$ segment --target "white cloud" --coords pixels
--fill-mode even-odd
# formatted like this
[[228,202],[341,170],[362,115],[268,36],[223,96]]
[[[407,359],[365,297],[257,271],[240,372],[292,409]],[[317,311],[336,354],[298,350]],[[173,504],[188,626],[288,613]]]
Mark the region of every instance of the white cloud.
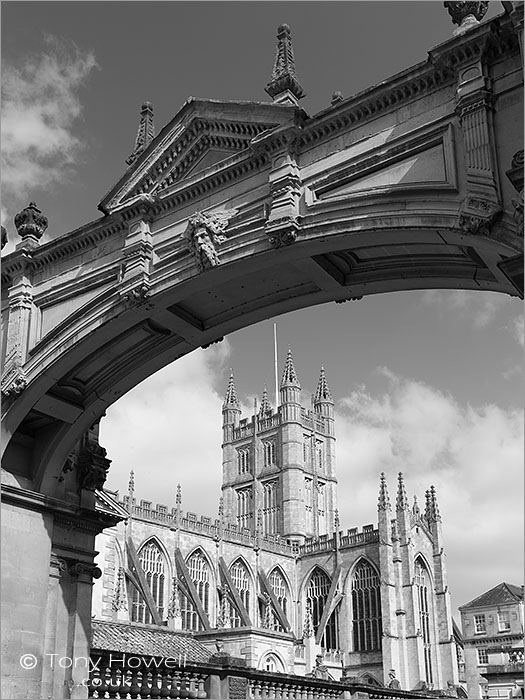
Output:
[[522,314],[512,319],[510,329],[513,336],[518,343],[523,347],[525,344],[525,318]]
[[506,301],[503,295],[493,292],[465,290],[426,290],[422,295],[423,303],[436,306],[444,312],[449,311],[455,311],[460,318],[470,320],[475,328],[481,329],[490,324],[495,318],[498,311]]
[[159,371],[109,408],[106,417],[101,422],[101,443],[107,450],[112,463],[107,483],[107,488],[120,489],[121,494],[127,486],[130,469],[135,471],[136,497],[174,507],[177,484],[182,486],[183,508],[206,515],[216,516],[222,476],[221,445],[222,440],[221,421],[222,393],[226,387],[214,388],[216,376],[223,367],[230,351],[228,340],[206,350],[198,350]]
[[[74,123],[81,115],[83,109],[77,93],[97,64],[93,52],[83,52],[73,44],[49,36],[45,38],[46,48],[41,55],[28,57],[21,65],[15,66],[4,62],[2,74],[2,185],[4,192],[4,200],[11,216],[13,207],[31,197],[35,188],[45,189],[56,182],[66,180],[78,159],[82,149],[82,143],[73,132]],[[4,210],[1,215],[7,218],[8,213]],[[16,198],[16,204],[9,201]]]
[[420,505],[424,504],[424,491],[435,484],[442,515],[450,583],[454,605],[460,605],[503,580],[520,583],[522,575],[523,489],[523,415],[521,411],[507,411],[492,405],[475,407],[460,405],[454,398],[420,382],[399,377],[380,369],[389,382],[385,392],[375,396],[362,387],[341,402],[337,414],[339,492],[343,525],[355,525],[376,520],[374,509],[377,499],[379,472],[385,471],[389,482],[391,502],[395,503],[396,473],[403,471],[410,493],[417,494]]

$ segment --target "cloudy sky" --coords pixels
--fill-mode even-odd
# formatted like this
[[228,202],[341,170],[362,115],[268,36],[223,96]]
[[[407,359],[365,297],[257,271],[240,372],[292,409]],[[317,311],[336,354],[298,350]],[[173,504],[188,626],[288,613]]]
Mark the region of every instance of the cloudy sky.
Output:
[[[2,220],[10,236],[8,253],[17,241],[12,217],[33,198],[49,219],[48,240],[98,217],[97,204],[125,170],[124,160],[133,150],[140,104],[147,99],[154,103],[157,130],[171,118],[188,96],[227,99],[268,100],[264,90],[272,69],[276,26],[286,21],[292,28],[298,75],[308,95],[300,104],[312,115],[326,107],[335,89],[349,96],[425,59],[428,49],[450,38],[454,25],[440,2],[52,2],[2,2]],[[404,471],[409,493],[424,503],[424,491],[435,484],[442,515],[453,606],[461,605],[503,580],[520,585],[523,578],[523,318],[521,301],[492,293],[432,290],[373,296],[341,305],[327,304],[277,318],[280,372],[288,344],[292,349],[307,404],[323,364],[336,402],[339,506],[343,528],[375,523],[379,473],[385,471],[393,499],[397,472]],[[130,469],[135,470],[137,497],[173,505],[177,483],[182,484],[184,509],[207,515],[216,515],[221,475],[221,404],[231,366],[246,413],[266,384],[273,389],[273,320],[231,334],[221,344],[197,351],[158,372],[110,408],[101,426],[101,440],[113,461],[107,486],[125,491]],[[492,1],[488,18],[500,12],[500,3]]]

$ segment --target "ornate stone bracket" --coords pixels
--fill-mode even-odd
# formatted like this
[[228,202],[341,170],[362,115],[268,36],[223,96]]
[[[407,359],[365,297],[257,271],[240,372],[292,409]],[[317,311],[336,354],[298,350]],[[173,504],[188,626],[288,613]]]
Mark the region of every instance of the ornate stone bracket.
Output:
[[269,189],[272,200],[268,220],[265,227],[271,246],[278,248],[289,245],[295,241],[300,230],[299,219],[299,205],[302,189],[299,169],[296,163],[292,148],[293,144],[288,144],[285,152],[281,152],[273,160],[269,180]]
[[500,206],[492,202],[474,197],[467,197],[460,210],[458,224],[460,229],[466,233],[486,236],[490,236],[490,231],[492,226],[502,211]]
[[221,264],[218,250],[220,245],[225,242],[227,238],[224,234],[230,220],[238,211],[233,209],[226,211],[217,211],[213,213],[197,212],[189,218],[188,223],[183,236],[193,257],[199,272],[203,272]]
[[290,245],[295,242],[301,229],[301,227],[297,220],[291,217],[284,217],[267,223],[265,228],[270,244],[275,248],[279,248]]
[[94,491],[103,488],[111,462],[106,456],[107,452],[98,442],[98,437],[95,430],[90,430],[83,437],[80,451],[77,462],[80,473],[80,483],[82,488],[90,491]]
[[1,393],[4,398],[14,398],[22,392],[27,387],[27,380],[16,346],[6,358],[5,363],[5,369],[1,379]]

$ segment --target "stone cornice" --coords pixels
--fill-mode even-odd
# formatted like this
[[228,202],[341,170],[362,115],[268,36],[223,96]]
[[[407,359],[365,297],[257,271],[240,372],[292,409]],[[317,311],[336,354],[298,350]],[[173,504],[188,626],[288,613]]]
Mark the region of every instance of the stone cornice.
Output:
[[513,53],[519,56],[519,44],[517,35],[510,20],[505,16],[500,16],[459,37],[455,37],[429,51],[428,59],[380,83],[338,103],[318,113],[306,122],[303,135],[298,139],[297,148],[304,151],[312,144],[332,137],[341,129],[368,121],[421,97],[433,90],[453,84],[456,79],[455,68],[466,62],[484,56],[488,59],[493,59]]
[[52,514],[56,523],[77,529],[98,533],[106,528],[117,524],[123,518],[115,514],[83,508],[59,499],[26,489],[7,484],[1,484],[2,500],[6,503],[11,503],[28,510]]
[[[16,250],[2,258],[2,284],[9,284],[14,274],[22,269],[22,265],[26,264],[29,257],[32,267],[35,271],[92,247],[122,231],[126,225],[123,217],[112,215],[101,218],[89,223],[34,249],[30,254],[21,250]],[[133,211],[133,205],[138,207],[138,203],[133,203],[129,210]]]

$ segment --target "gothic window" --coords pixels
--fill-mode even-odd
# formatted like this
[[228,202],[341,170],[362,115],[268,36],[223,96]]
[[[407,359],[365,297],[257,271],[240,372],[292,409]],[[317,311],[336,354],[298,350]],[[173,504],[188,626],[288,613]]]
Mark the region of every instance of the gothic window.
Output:
[[[239,560],[232,565],[230,571],[230,575],[245,608],[248,613],[250,612],[250,578],[245,565]],[[233,628],[242,626],[242,621],[240,616],[234,605],[230,603],[230,626]]]
[[352,599],[353,633],[354,651],[365,651],[380,650],[382,633],[381,616],[380,579],[374,568],[367,561],[363,561],[356,567],[352,583]]
[[250,448],[248,447],[244,447],[237,450],[238,467],[238,473],[241,474],[250,473],[251,469]]
[[264,466],[267,467],[275,466],[277,464],[276,457],[276,446],[274,440],[268,440],[263,442],[264,456]]
[[425,667],[426,683],[433,683],[432,660],[431,627],[431,611],[429,602],[431,599],[431,586],[428,571],[421,560],[417,559],[415,563],[415,582],[417,594],[419,621],[419,626],[423,640],[423,644]]
[[[316,568],[313,573],[307,588],[307,606],[311,610],[314,629],[317,632],[327,600],[331,584],[329,577],[321,569]],[[328,620],[321,641],[321,646],[326,650],[339,650],[338,609],[333,611]]]
[[263,483],[263,523],[264,533],[269,534],[273,534],[278,532],[278,504],[277,500],[278,486],[278,480],[273,480]]
[[[274,569],[269,575],[268,580],[274,594],[285,615],[287,615],[288,602],[287,595],[287,588],[285,580],[279,569]],[[285,631],[274,611],[272,611],[270,623],[270,628],[279,631]]]
[[[159,547],[152,540],[142,547],[139,554],[139,561],[144,572],[147,583],[161,618],[163,617],[164,611],[165,589],[165,568],[164,557]],[[153,619],[144,598],[136,588],[133,588],[132,598],[131,621],[149,624],[153,624]]]
[[324,467],[323,445],[321,441],[318,441],[317,444],[316,451],[317,467],[319,471],[323,471]]
[[[196,550],[188,559],[186,563],[188,570],[204,609],[208,615],[210,611],[210,588],[211,574],[209,565],[202,551]],[[187,597],[183,595],[181,604],[182,620],[183,629],[190,630],[199,631],[204,629],[196,609],[192,603]]]
[[307,532],[313,532],[313,479],[305,477],[305,523]]
[[326,519],[326,493],[325,484],[321,482],[318,482],[317,491],[318,489],[318,496],[317,500],[318,510],[318,518],[319,534],[327,534]]
[[251,487],[249,488],[241,489],[237,490],[237,522],[240,528],[251,528],[252,508],[252,492]]

